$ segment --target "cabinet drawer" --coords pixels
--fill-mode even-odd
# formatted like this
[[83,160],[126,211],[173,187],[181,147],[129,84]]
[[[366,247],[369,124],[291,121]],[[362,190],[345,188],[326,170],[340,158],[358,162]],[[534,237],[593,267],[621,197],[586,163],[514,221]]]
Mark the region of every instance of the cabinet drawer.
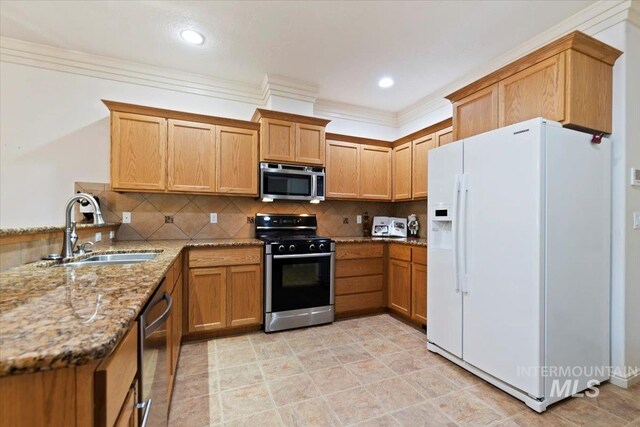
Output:
[[374,309],[383,307],[383,291],[378,291],[376,292],[372,292],[357,294],[336,296],[335,301],[335,305],[336,313],[341,313],[359,310]]
[[384,273],[383,258],[369,258],[367,259],[361,259],[341,260],[336,263],[336,278],[345,277],[350,277],[372,275],[379,275]]
[[137,372],[138,334],[138,324],[136,323],[125,336],[120,344],[112,354],[99,365],[95,373],[95,405],[97,425],[113,426],[116,421],[125,402]]
[[250,247],[246,248],[233,248],[199,249],[191,249],[189,255],[189,267],[211,267],[256,264],[260,264],[262,257],[262,249],[259,247]]
[[424,265],[427,265],[427,248],[421,247],[413,247],[411,248],[412,254],[412,258],[413,262]]
[[389,258],[407,261],[411,261],[411,247],[406,245],[394,244],[389,244]]
[[343,295],[375,291],[381,291],[383,287],[383,275],[376,275],[374,276],[366,276],[342,278],[336,279],[336,286],[335,291],[336,295]]
[[350,244],[336,244],[336,259],[340,260],[345,259],[374,258],[378,258],[383,256],[383,243],[352,243]]

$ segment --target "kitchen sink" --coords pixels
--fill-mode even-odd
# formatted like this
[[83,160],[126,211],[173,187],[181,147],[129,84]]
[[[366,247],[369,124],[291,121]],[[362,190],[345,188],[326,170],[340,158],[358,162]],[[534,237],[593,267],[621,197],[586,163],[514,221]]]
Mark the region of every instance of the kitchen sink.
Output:
[[106,265],[129,264],[140,263],[155,259],[160,253],[141,253],[124,253],[108,254],[94,255],[84,259],[77,261],[61,264],[56,264],[55,267],[74,267],[89,266]]

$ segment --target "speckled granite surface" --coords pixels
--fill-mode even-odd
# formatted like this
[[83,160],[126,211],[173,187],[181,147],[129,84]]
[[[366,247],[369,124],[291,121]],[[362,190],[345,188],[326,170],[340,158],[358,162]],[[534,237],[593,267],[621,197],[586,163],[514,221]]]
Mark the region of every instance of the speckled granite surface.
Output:
[[355,243],[378,242],[386,242],[426,247],[427,245],[427,239],[421,238],[414,239],[406,238],[396,238],[374,237],[335,237],[332,239],[339,243]]
[[[40,227],[14,228],[0,228],[0,237],[4,236],[8,236],[43,233],[49,232],[64,231],[65,227],[63,226],[42,226]],[[77,229],[84,229],[116,227],[120,225],[120,223],[106,223],[98,225],[90,224],[77,224]]]
[[143,251],[160,253],[155,259],[139,264],[102,266],[86,266],[79,268],[50,268],[51,262],[39,262],[18,267],[0,273],[0,376],[17,374],[81,364],[108,356],[132,324],[178,254],[186,247],[249,246],[261,246],[262,242],[256,239],[221,239],[204,241],[115,242],[110,245],[96,246],[94,253]]

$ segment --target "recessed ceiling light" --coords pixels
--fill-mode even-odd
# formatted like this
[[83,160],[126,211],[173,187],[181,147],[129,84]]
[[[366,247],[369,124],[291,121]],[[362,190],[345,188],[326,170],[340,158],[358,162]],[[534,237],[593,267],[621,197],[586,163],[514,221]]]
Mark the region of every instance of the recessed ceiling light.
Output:
[[182,39],[191,44],[193,44],[200,45],[204,43],[204,36],[201,34],[195,31],[191,30],[183,30],[180,34],[182,38]]
[[378,85],[382,88],[388,88],[394,85],[394,82],[392,78],[388,77],[384,77],[379,80]]

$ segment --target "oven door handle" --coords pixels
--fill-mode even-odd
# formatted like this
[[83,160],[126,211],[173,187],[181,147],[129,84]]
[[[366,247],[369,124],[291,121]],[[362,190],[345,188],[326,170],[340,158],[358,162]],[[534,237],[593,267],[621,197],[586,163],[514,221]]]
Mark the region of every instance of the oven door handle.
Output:
[[165,292],[160,300],[159,300],[151,307],[146,311],[148,311],[164,300],[167,302],[167,307],[163,313],[155,320],[150,324],[146,326],[146,318],[144,318],[144,338],[146,339],[162,325],[166,321],[170,314],[172,309],[173,300],[171,296]]
[[310,254],[301,254],[279,255],[273,255],[273,259],[295,259],[310,258],[331,257],[333,253],[312,253]]

